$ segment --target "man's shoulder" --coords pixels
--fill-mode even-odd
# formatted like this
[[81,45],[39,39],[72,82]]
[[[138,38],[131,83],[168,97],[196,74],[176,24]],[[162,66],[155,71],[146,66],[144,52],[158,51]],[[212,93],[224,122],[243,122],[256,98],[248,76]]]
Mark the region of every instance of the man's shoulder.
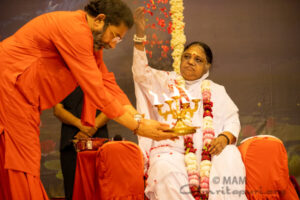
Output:
[[77,11],[58,11],[52,12],[48,14],[45,14],[43,21],[47,26],[46,28],[49,32],[50,37],[55,43],[71,52],[76,52],[77,55],[80,50],[81,54],[90,56],[92,53],[93,38],[90,27],[88,25],[86,19],[86,12],[79,10]]
[[[71,31],[72,32],[77,31],[73,29],[77,29],[80,30],[84,27],[83,26],[88,26],[85,20],[85,12],[80,10],[76,10],[78,11],[57,11],[46,13],[38,17],[41,21],[42,20],[50,26],[52,25],[57,27],[59,29],[66,29]],[[84,25],[82,26],[79,25]]]
[[76,10],[78,11],[55,11],[47,13],[45,13],[39,16],[41,17],[45,17],[62,18],[71,18],[82,17],[85,13],[85,12],[81,10]]

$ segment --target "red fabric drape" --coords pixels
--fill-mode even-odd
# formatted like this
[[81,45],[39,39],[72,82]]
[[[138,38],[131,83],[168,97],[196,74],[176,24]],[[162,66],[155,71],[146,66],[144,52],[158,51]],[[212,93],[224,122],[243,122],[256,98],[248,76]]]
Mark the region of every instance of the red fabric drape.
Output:
[[144,200],[144,192],[143,169],[143,159],[142,154],[139,148],[136,144],[126,141],[122,142],[110,142],[103,145],[98,151],[97,158],[101,158],[96,160],[96,166],[98,174],[98,179],[100,195],[101,200]]
[[77,163],[74,187],[73,196],[73,200],[94,200],[98,199],[105,200],[144,200],[143,164],[142,154],[138,146],[131,142],[123,141],[121,142],[109,142],[100,147],[98,151],[85,151],[77,153]]
[[93,200],[94,196],[96,196],[95,186],[97,185],[96,170],[96,163],[97,151],[85,151],[77,153],[77,162],[74,187],[73,196],[73,200]]
[[298,198],[297,194],[289,178],[288,161],[287,154],[284,146],[282,142],[278,139],[274,137],[269,137],[254,137],[249,139],[242,143],[239,147],[242,157],[244,163],[246,168],[246,194],[249,200],[254,200],[270,199],[274,200],[278,199],[283,200],[297,200]]

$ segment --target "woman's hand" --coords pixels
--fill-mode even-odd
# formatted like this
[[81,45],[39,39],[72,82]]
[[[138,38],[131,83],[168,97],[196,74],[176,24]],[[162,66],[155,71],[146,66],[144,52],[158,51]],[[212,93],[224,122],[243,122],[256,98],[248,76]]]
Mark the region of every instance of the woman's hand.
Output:
[[136,35],[139,37],[144,37],[145,33],[145,24],[146,26],[145,20],[144,7],[138,7],[135,11],[134,16],[136,32]]
[[226,131],[219,134],[219,136],[212,140],[211,145],[209,149],[210,154],[213,155],[219,155],[228,144],[233,144],[236,140],[235,136],[231,133]]
[[226,146],[227,144],[227,140],[224,136],[221,136],[214,138],[211,143],[211,147],[210,145],[209,151],[212,156],[215,155],[219,155],[223,150]]

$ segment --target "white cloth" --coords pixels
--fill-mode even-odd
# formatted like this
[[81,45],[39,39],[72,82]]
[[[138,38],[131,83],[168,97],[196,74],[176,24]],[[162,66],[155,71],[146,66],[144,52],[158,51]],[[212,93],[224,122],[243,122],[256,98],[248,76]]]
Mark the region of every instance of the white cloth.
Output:
[[[188,189],[187,185],[188,183],[187,174],[184,162],[184,146],[183,137],[175,141],[167,140],[157,142],[147,138],[139,137],[139,145],[143,151],[145,162],[145,173],[148,168],[148,175],[147,186],[145,192],[150,199],[182,199],[186,200],[193,199],[192,195],[182,191]],[[173,95],[170,86],[175,85],[176,73],[157,70],[149,67],[145,51],[141,51],[135,48],[132,68],[137,102],[137,108],[139,112],[145,114],[145,118],[151,118],[171,125],[175,121],[170,115],[166,120],[158,114],[155,104],[160,104],[164,103],[166,96],[170,99]],[[210,175],[210,188],[211,192],[210,199],[228,199],[232,200],[237,199],[244,199],[245,195],[238,196],[230,194],[220,195],[221,191],[216,194],[217,190],[222,189],[224,176],[225,178],[225,183],[229,186],[231,191],[236,190],[245,192],[245,183],[233,184],[229,183],[227,176],[235,176],[239,180],[244,180],[245,174],[245,169],[238,150],[235,145],[228,145],[219,156],[214,156],[212,160],[212,167]],[[226,92],[224,87],[211,81],[211,100],[213,103],[213,124],[216,136],[225,131],[231,132],[237,139],[240,129],[240,124],[238,114],[238,109]],[[201,82],[209,76],[208,72],[199,79],[194,81],[186,81],[186,90],[193,99],[202,99],[201,88]],[[201,159],[202,133],[200,128],[194,135],[194,145],[197,150],[196,154],[198,163]],[[192,121],[192,126],[201,127],[202,123],[203,109],[202,101],[200,101],[198,110],[194,114]],[[172,188],[172,193],[160,192],[158,185]],[[221,181],[218,183],[212,180],[213,177],[219,177]],[[165,104],[162,110],[164,111],[170,108]],[[227,191],[225,186],[225,193],[233,193]],[[155,98],[151,93],[158,95]],[[179,181],[177,177],[181,177]]]

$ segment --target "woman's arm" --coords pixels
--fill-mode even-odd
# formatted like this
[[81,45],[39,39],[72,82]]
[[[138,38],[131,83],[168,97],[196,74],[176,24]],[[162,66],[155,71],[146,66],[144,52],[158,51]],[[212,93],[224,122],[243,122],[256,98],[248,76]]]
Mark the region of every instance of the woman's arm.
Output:
[[[145,36],[145,22],[144,11],[144,7],[140,7],[136,9],[134,17],[135,21],[136,35],[137,37],[142,38]],[[134,47],[141,51],[144,51],[145,47],[144,42],[135,42],[134,45]]]
[[220,123],[222,123],[222,132],[212,141],[211,146],[209,150],[212,155],[216,155],[220,154],[227,145],[234,144],[236,143],[240,129],[240,124],[237,105],[236,106],[227,93],[224,87],[222,87],[219,92],[221,94],[222,100],[222,107],[219,112],[221,112],[221,113],[223,117]]

